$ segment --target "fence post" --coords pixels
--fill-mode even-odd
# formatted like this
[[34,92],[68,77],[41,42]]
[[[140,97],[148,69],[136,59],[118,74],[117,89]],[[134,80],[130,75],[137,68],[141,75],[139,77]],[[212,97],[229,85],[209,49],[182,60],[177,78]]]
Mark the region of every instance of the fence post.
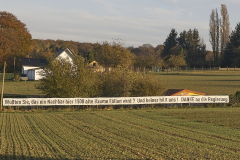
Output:
[[6,62],[4,62],[4,66],[3,75],[2,90],[1,95],[1,99],[0,112],[2,112],[3,98],[4,85],[5,73]]

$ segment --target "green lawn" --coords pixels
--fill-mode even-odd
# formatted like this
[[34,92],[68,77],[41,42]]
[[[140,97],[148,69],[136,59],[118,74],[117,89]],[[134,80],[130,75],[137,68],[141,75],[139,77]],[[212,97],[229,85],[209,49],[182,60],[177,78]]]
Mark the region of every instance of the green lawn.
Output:
[[168,159],[239,159],[240,155],[239,142],[240,144],[240,108],[204,108],[196,109],[163,109],[133,110],[72,112],[31,113],[0,113],[0,120],[1,135],[0,144],[0,159],[6,159],[83,159]]
[[[36,89],[36,85],[40,82],[38,81],[28,81],[24,82],[26,81],[15,82],[8,80],[5,82],[4,89],[4,95],[16,95],[33,96],[37,96],[42,95],[41,91],[38,89]],[[1,84],[0,84],[1,87],[3,85]]]
[[237,92],[235,91],[240,91],[240,72],[238,71],[213,71],[195,72],[191,71],[193,72],[182,72],[178,73],[174,72],[170,72],[167,74],[166,72],[162,72],[155,76],[163,83],[163,88],[164,86],[165,90],[170,89],[187,89],[199,92],[205,93],[209,95],[221,95],[234,94]]

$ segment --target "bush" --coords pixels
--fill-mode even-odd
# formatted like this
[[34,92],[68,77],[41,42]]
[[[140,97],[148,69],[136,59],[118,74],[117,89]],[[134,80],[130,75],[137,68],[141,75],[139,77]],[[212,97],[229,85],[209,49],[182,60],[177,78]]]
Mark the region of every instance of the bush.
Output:
[[106,97],[127,97],[131,96],[131,94],[130,90],[132,89],[132,85],[134,77],[134,74],[127,69],[116,69],[110,72],[106,72],[101,75],[100,78],[101,83],[99,87],[101,91],[101,96]]
[[40,85],[37,87],[44,93],[46,97],[72,98],[75,97],[93,97],[98,96],[98,80],[95,74],[89,70],[85,65],[84,67],[84,62],[82,58],[78,57],[75,57],[75,61],[73,65],[67,60],[62,59],[54,60],[49,61],[48,65],[44,70],[42,74],[45,78],[40,81]]
[[[10,80],[14,78],[14,74],[12,73],[5,73],[5,80]],[[0,80],[4,79],[3,78],[3,73],[0,73]]]
[[19,75],[14,75],[14,80],[15,82],[19,82],[21,78],[21,76]]
[[101,96],[106,97],[125,97],[144,96],[159,96],[162,94],[163,90],[161,83],[152,76],[150,75],[145,75],[141,73],[137,73],[129,70],[127,69],[117,69],[113,71],[108,73],[105,73],[100,77],[101,81],[101,86],[99,87],[101,91]]
[[163,88],[160,82],[152,76],[150,75],[138,75],[133,83],[131,91],[131,95],[134,96],[158,96],[162,95],[163,91]]

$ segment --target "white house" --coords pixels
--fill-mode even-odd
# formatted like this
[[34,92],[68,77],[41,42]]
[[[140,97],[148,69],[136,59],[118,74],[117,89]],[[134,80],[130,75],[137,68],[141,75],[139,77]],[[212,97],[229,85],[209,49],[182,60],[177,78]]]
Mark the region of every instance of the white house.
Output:
[[73,63],[74,56],[74,52],[70,49],[69,48],[65,48],[60,50],[52,57],[56,59],[62,58],[60,59],[66,59],[70,61],[70,63]]
[[27,76],[29,80],[38,80],[42,78],[42,75],[41,77],[40,73],[42,70],[41,68],[47,64],[47,63],[46,59],[42,59],[28,58],[22,58],[22,74],[26,74],[26,76]]
[[[22,58],[22,74],[26,74],[29,80],[39,80],[43,78],[41,74],[42,71],[44,70],[41,68],[47,65],[47,60],[45,59],[27,58]],[[74,52],[70,49],[69,48],[65,48],[58,51],[58,52],[52,57],[57,59],[59,58],[66,59],[70,61],[70,63],[73,63]]]

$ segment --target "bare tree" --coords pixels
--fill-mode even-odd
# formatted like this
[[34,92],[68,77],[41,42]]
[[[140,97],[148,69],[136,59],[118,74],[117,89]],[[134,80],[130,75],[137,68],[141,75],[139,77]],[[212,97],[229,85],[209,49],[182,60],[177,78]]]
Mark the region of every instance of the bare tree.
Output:
[[218,13],[216,8],[214,11],[213,9],[210,16],[210,20],[209,27],[210,27],[209,32],[210,38],[210,42],[212,46],[214,57],[214,64],[212,65],[216,66],[219,65],[219,57],[218,59],[219,51],[219,47],[220,43],[219,39],[220,23],[219,24],[220,19],[218,17]]
[[221,61],[223,57],[224,48],[225,49],[228,42],[229,42],[230,28],[229,16],[226,5],[225,4],[221,4],[221,15],[222,17],[220,23],[220,34],[221,50]]
[[210,39],[209,39],[212,46],[213,53],[214,57],[214,60],[213,65],[215,65],[216,61],[216,25],[215,16],[215,12],[213,9],[210,16],[209,31]]
[[215,16],[216,30],[216,54],[215,52],[216,57],[214,58],[216,58],[215,62],[215,66],[218,65],[219,65],[219,21],[217,9],[215,10],[215,14],[216,18]]

